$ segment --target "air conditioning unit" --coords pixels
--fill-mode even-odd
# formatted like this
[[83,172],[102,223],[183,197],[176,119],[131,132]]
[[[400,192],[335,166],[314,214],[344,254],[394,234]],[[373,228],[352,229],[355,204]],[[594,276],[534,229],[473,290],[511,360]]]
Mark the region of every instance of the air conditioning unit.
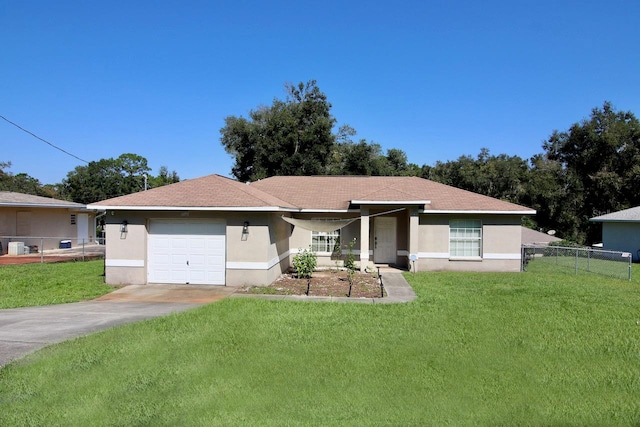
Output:
[[9,242],[8,249],[8,255],[15,255],[13,256],[20,255],[24,255],[24,242]]

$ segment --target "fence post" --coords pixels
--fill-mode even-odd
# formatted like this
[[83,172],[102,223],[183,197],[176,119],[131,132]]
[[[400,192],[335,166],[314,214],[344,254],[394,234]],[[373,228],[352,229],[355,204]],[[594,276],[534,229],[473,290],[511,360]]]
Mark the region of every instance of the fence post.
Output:
[[632,273],[632,257],[630,253],[628,264],[628,280],[631,281]]
[[85,240],[83,237],[82,242],[82,261],[85,261]]
[[576,248],[575,266],[575,273],[577,276],[578,272],[578,264],[579,254],[579,250],[580,249]]
[[587,271],[590,271],[590,259],[591,249],[587,249]]
[[555,249],[555,257],[556,265],[558,265],[558,252],[559,248],[557,246]]
[[40,252],[41,254],[41,263],[44,263],[44,242],[43,244],[44,238],[41,238]]

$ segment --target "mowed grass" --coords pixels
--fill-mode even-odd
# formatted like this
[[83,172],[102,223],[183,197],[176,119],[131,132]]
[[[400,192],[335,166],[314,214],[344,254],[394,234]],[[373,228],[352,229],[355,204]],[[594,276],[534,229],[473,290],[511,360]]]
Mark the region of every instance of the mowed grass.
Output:
[[638,283],[583,275],[577,276],[531,271],[524,273],[425,273],[405,275],[419,296],[413,303],[390,305],[291,302],[231,298],[187,312],[117,328],[48,348],[0,369],[0,425],[126,425],[319,426],[528,425],[639,425],[640,419],[640,291]]
[[95,298],[113,291],[112,287],[104,284],[103,269],[103,260],[96,261],[13,265],[0,266],[0,309],[57,304],[81,301]]

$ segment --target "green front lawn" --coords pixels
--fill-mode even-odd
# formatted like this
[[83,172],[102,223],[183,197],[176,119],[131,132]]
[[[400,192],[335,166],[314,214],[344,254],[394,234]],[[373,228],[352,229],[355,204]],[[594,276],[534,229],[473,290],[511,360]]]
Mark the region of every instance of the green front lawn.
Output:
[[531,273],[423,273],[406,275],[419,297],[413,303],[393,305],[288,302],[256,299],[228,299],[187,312],[117,328],[48,348],[0,370],[0,425],[245,425],[398,426],[446,425],[639,425],[640,421],[640,291],[637,283],[592,276]]
[[96,298],[112,291],[112,287],[104,284],[103,270],[104,260],[94,260],[96,261],[13,265],[0,266],[0,309],[57,304],[81,301]]

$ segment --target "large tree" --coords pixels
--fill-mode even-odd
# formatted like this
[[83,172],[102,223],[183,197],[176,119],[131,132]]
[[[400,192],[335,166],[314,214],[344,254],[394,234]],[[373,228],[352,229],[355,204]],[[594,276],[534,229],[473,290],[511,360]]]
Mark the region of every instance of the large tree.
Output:
[[180,180],[179,176],[175,170],[171,171],[165,166],[161,166],[158,171],[158,175],[154,176],[149,176],[148,181],[148,188],[154,188],[170,184],[179,182]]
[[249,118],[230,116],[225,119],[225,125],[220,131],[222,144],[227,152],[236,158],[231,172],[240,182],[253,181],[275,175],[309,175],[324,174],[326,169],[335,140],[332,130],[335,120],[330,112],[331,105],[317,85],[315,80],[297,85],[285,85],[287,96],[285,100],[275,99],[270,107],[263,107],[250,111]]
[[51,197],[55,197],[55,192],[41,184],[39,180],[25,173],[14,174],[8,171],[11,166],[11,162],[0,162],[0,191],[8,191],[34,195],[40,196]]
[[97,161],[93,161],[83,166],[78,166],[72,171],[67,174],[67,178],[61,183],[61,190],[68,199],[76,202],[86,204],[139,191],[144,190],[144,175],[151,170],[147,164],[147,159],[136,154],[126,153],[116,158],[101,159]]
[[382,153],[382,148],[379,144],[362,139],[358,142],[354,142],[352,138],[358,133],[351,126],[345,125],[340,127],[326,169],[326,175],[354,175],[379,176],[418,175],[420,171],[417,165],[408,163],[406,152],[393,148],[388,150],[386,155]]
[[[562,132],[554,131],[544,145],[546,159],[550,162],[557,162],[559,168],[556,185],[566,193],[558,202],[563,205],[554,207],[555,211],[568,210],[574,217],[565,225],[567,234],[578,241],[592,242],[601,238],[598,226],[590,223],[588,219],[601,214],[640,205],[640,193],[635,190],[640,182],[640,121],[630,112],[617,111],[609,102],[605,102],[602,108],[594,108],[589,118],[573,125],[569,130]],[[540,194],[540,198],[546,198],[547,194]]]

